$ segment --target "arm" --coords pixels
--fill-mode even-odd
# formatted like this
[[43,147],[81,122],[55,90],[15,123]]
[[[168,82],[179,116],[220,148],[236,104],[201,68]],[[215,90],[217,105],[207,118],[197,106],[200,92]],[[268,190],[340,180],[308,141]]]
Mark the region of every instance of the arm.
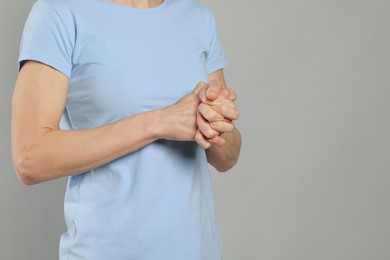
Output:
[[[209,87],[202,100],[208,102],[205,100],[218,100],[218,96],[223,96],[223,102],[220,102],[216,110],[216,111],[206,104],[201,104],[199,110],[203,117],[198,117],[198,125],[201,131],[197,131],[197,135],[195,139],[202,143],[202,139],[206,139],[211,145],[205,145],[206,151],[208,162],[220,172],[224,172],[232,168],[238,160],[241,146],[241,136],[237,128],[236,129],[232,121],[238,119],[238,113],[233,102],[236,98],[235,93],[227,89],[224,77],[223,70],[221,69],[209,75],[209,81],[218,81],[221,85],[221,89],[213,87]],[[213,105],[213,101],[208,104]],[[201,132],[205,136],[201,137]],[[223,139],[223,142],[218,140]],[[218,137],[221,132],[222,134]]]
[[232,132],[228,133],[224,133],[220,136],[225,140],[225,144],[221,147],[216,145],[212,145],[206,150],[207,158],[208,162],[215,168],[220,172],[224,172],[229,170],[237,163],[239,156],[241,145],[241,136],[238,130],[235,128]]
[[199,104],[198,94],[200,89],[205,87],[204,83],[198,85],[194,92],[184,97],[174,105],[165,108],[128,117],[114,123],[91,129],[63,131],[58,127],[61,116],[64,111],[68,88],[68,78],[60,72],[39,62],[27,61],[21,69],[14,91],[12,113],[12,150],[14,165],[20,181],[26,184],[33,184],[60,177],[74,175],[100,166],[120,157],[135,151],[160,138],[166,139],[188,141],[194,139],[196,128],[196,111]]

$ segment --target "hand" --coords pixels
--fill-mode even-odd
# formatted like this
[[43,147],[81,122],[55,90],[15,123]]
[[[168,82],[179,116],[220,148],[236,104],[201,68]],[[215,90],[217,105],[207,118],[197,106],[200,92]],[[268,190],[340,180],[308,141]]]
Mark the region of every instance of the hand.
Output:
[[182,141],[193,141],[197,128],[196,118],[198,107],[201,101],[200,102],[199,94],[201,90],[207,88],[207,84],[203,82],[199,82],[198,84],[192,92],[182,98],[176,103],[170,106],[161,109],[161,117],[160,115],[162,130],[162,139]]
[[233,102],[237,97],[236,93],[230,89],[222,87],[222,82],[218,81],[211,81],[208,87],[200,90],[199,97],[202,102],[198,107],[197,120],[198,129],[195,135],[195,139],[200,146],[205,149],[209,148],[211,144],[218,146],[224,146],[225,140],[220,135],[227,132],[231,132],[235,129],[233,121],[238,118],[239,114]]
[[204,89],[205,90],[200,92],[200,98],[202,98],[204,94],[208,100],[213,101],[217,99],[218,97],[222,97],[234,102],[237,98],[237,96],[235,92],[231,89],[223,86],[222,82],[218,80],[213,80],[206,86],[208,87]]

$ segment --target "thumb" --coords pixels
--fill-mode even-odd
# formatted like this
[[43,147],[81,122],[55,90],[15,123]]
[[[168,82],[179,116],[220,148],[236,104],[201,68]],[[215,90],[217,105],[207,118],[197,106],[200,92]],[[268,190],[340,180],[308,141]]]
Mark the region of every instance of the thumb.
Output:
[[199,97],[201,101],[202,102],[207,103],[208,100],[206,96],[206,92],[207,88],[202,88],[200,92],[199,93]]
[[227,99],[231,101],[235,101],[237,98],[237,94],[231,89],[227,88],[223,88],[222,90],[221,88],[220,96],[223,98]]
[[209,84],[206,93],[207,100],[208,99],[212,101],[216,99],[217,99],[220,94],[220,92],[222,88],[222,82],[218,80],[212,80]]
[[205,82],[201,81],[201,83],[200,81],[192,92],[194,94],[199,95],[199,94],[202,89],[207,88],[208,85]]

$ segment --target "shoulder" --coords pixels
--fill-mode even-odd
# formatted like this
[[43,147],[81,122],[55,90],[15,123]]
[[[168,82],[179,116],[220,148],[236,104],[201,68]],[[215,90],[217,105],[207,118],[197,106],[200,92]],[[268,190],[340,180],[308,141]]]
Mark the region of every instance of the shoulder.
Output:
[[165,0],[167,1],[171,1],[171,4],[179,7],[184,8],[193,13],[204,15],[208,15],[212,14],[211,10],[210,9],[206,4],[201,2],[197,0]]
[[54,9],[54,10],[58,8],[65,7],[71,3],[73,1],[71,0],[39,0],[34,3],[33,8],[49,8]]
[[75,0],[39,0],[34,3],[31,10],[27,21],[26,26],[27,27],[34,30],[34,32],[40,31],[43,32],[44,30],[65,32],[69,38],[73,38],[74,32],[75,23],[74,18],[74,14],[72,6],[72,2],[75,2]]
[[185,16],[185,19],[193,21],[193,24],[200,26],[202,30],[208,32],[213,26],[214,20],[214,15],[208,5],[197,0],[164,0],[171,2],[172,6],[177,6],[174,8],[175,12]]
[[49,13],[54,13],[60,16],[67,16],[67,14],[70,14],[72,9],[76,2],[75,0],[39,0],[34,3],[34,4],[31,11],[35,11]]

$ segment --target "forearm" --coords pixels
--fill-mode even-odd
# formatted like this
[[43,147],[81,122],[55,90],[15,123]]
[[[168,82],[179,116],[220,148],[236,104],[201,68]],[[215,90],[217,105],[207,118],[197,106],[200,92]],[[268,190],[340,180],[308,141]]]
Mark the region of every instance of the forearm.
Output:
[[226,141],[224,145],[220,147],[213,145],[206,150],[207,159],[210,164],[220,172],[224,172],[230,169],[235,165],[238,160],[240,152],[241,146],[241,137],[240,133],[236,127],[232,132],[227,132],[222,134],[221,137]]
[[58,126],[65,107],[68,93],[69,79],[62,73],[42,63],[28,60],[21,69],[16,84],[13,96],[12,109],[12,153],[14,165],[19,178],[23,183],[32,184],[64,176],[68,176],[84,172],[110,162],[118,158],[136,151],[158,139],[162,139],[182,141],[193,141],[196,130],[196,112],[200,102],[199,97],[199,91],[207,86],[204,82],[200,82],[191,93],[183,97],[176,103],[160,109],[131,116],[110,124],[87,130],[72,130],[66,131],[60,130]]
[[14,159],[19,178],[26,184],[33,184],[60,177],[72,175],[90,170],[137,150],[149,144],[157,139],[159,134],[158,115],[156,111],[152,111],[125,118],[117,122],[92,129],[84,130],[72,130],[66,131],[55,129],[46,129],[34,138],[26,138],[26,142],[18,142],[20,147],[14,147]]

